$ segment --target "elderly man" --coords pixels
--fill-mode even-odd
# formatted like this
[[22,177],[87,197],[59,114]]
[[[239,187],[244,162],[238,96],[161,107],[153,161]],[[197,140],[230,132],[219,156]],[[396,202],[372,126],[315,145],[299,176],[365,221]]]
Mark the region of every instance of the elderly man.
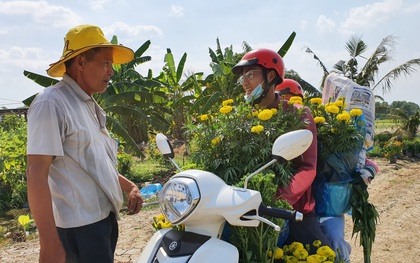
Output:
[[131,214],[139,213],[142,205],[142,200],[136,185],[117,172],[117,145],[115,140],[111,138],[105,126],[105,113],[92,97],[94,93],[104,92],[113,73],[112,64],[128,63],[134,58],[134,52],[125,46],[110,44],[99,27],[88,25],[81,25],[69,30],[64,40],[64,49],[61,58],[55,63],[51,64],[47,72],[51,77],[63,77],[61,81],[39,93],[30,107],[28,115],[27,174],[28,196],[30,208],[38,229],[40,241],[40,251],[39,262],[91,262],[112,263],[118,236],[118,215],[123,203],[123,192],[127,193],[129,210]]

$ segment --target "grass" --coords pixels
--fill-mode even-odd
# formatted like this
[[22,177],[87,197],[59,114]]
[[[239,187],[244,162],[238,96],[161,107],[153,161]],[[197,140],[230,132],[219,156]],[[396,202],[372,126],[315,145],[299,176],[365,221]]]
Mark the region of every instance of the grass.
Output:
[[395,120],[389,119],[385,119],[383,120],[376,120],[375,123],[375,133],[379,133],[383,131],[394,131],[398,129],[400,127],[400,123],[393,121]]

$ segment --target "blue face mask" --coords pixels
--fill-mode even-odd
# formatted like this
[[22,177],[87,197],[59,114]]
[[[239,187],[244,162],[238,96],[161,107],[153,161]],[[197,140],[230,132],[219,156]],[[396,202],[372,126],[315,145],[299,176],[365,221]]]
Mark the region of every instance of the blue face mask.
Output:
[[254,101],[258,99],[262,95],[264,90],[263,90],[262,86],[263,82],[261,82],[251,93],[248,97],[246,94],[244,97],[247,102],[249,103]]

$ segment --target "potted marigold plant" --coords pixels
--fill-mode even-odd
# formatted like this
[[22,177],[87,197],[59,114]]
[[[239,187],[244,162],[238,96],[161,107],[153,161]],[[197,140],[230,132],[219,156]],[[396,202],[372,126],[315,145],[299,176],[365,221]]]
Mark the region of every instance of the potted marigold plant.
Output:
[[390,163],[396,163],[397,159],[397,157],[401,155],[403,150],[403,144],[401,141],[393,140],[389,140],[383,147],[383,151],[387,159],[390,160]]

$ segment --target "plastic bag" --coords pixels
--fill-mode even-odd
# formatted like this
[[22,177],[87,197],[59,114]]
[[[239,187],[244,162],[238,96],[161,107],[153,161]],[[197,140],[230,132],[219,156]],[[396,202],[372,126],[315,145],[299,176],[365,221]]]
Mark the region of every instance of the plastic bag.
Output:
[[342,215],[348,212],[351,209],[350,200],[352,193],[352,184],[348,183],[323,183],[318,183],[313,185],[314,196],[316,202],[315,211],[318,216],[337,216]]
[[160,183],[156,183],[154,184],[150,184],[140,189],[140,193],[143,199],[149,199],[157,195],[157,193],[161,190],[162,186]]
[[332,154],[324,158],[318,157],[317,174],[312,187],[313,194],[316,203],[315,210],[318,216],[337,216],[347,213],[350,209],[350,200],[352,193],[352,186],[353,176],[356,176],[356,169],[360,153],[360,149],[349,153],[340,153]]

